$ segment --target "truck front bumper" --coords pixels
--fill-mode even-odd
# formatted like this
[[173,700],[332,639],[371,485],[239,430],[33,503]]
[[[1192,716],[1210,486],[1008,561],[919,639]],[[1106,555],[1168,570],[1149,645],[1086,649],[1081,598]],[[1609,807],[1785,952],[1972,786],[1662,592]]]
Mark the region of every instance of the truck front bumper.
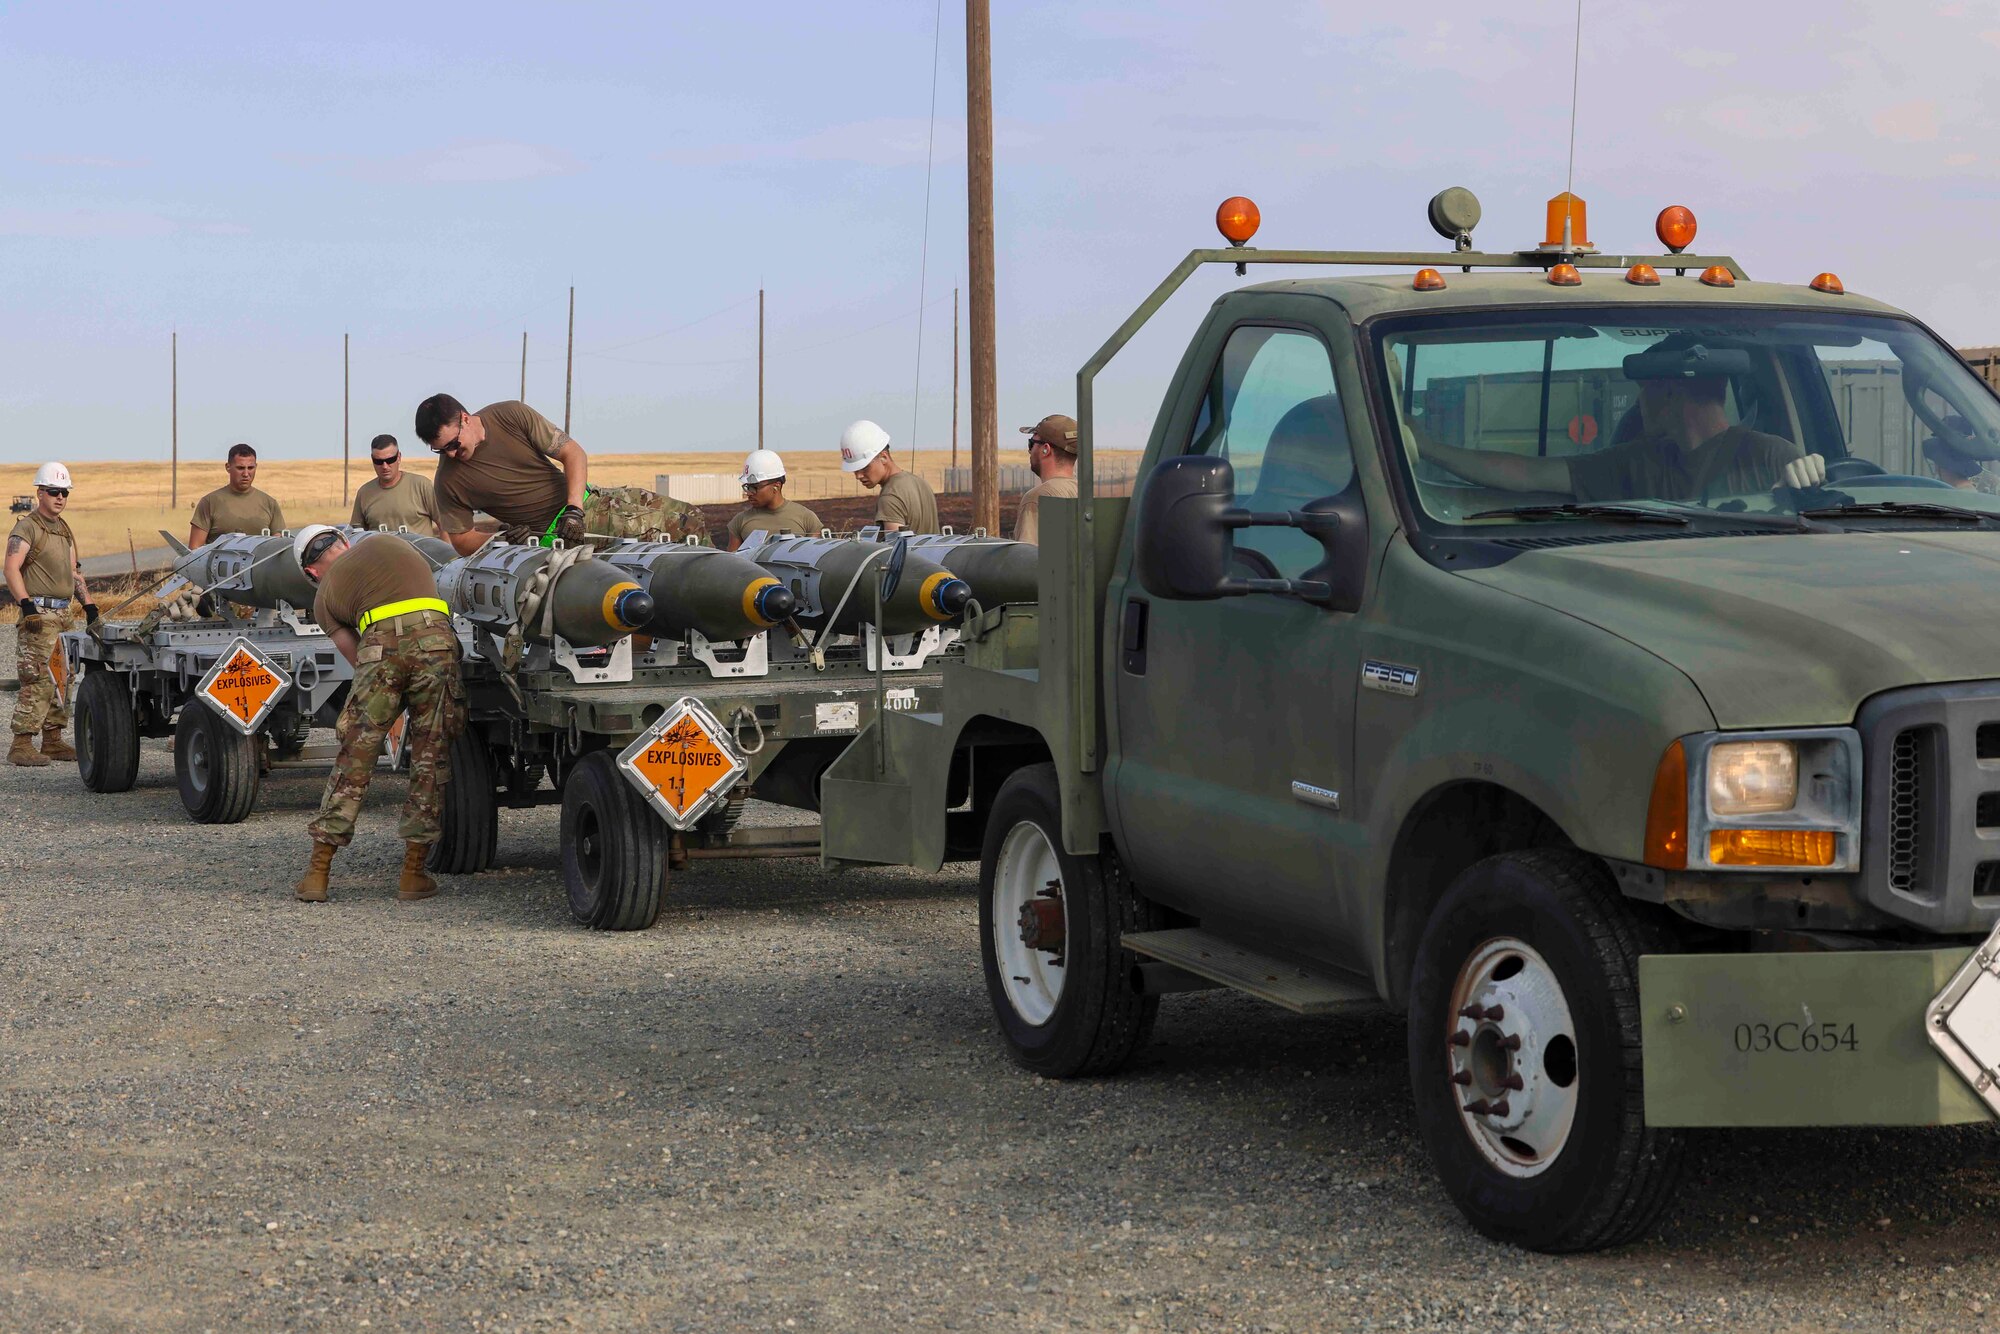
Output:
[[1936,1027],[1940,1037],[1960,1028],[1973,1035],[1989,1025],[2000,1031],[2000,1005],[1991,1017],[1973,1012],[1990,1004],[2000,985],[1969,987],[1972,949],[1958,946],[1940,949],[1855,950],[1818,953],[1649,955],[1639,961],[1647,1122],[1659,1126],[1941,1125],[1994,1120],[1994,1114],[1933,1044],[1933,1017],[1958,994],[1961,1011]]

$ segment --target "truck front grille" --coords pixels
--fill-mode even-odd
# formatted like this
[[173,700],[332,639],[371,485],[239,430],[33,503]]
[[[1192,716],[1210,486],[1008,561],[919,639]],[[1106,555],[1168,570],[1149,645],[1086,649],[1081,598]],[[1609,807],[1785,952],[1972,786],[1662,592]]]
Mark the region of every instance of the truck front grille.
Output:
[[1931,768],[1929,750],[1933,742],[1928,728],[1910,728],[1897,733],[1892,746],[1889,770],[1889,815],[1887,833],[1887,876],[1890,886],[1905,895],[1917,890],[1923,862],[1926,803],[1926,777]]
[[1864,782],[1861,892],[1871,906],[1922,929],[1946,935],[1990,931],[2000,918],[2000,680],[1952,685],[1914,687],[1885,692],[1865,701],[1856,718],[1864,755]]

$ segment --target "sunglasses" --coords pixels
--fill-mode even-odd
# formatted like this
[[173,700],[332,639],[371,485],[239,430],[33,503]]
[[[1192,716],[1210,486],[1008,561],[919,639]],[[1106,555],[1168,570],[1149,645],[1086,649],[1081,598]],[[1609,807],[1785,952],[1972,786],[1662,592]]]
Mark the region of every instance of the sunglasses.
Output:
[[38,489],[53,497],[62,498],[67,498],[70,493],[70,488],[40,487]]
[[400,462],[400,453],[384,457],[371,456],[371,462],[373,466],[380,467]]

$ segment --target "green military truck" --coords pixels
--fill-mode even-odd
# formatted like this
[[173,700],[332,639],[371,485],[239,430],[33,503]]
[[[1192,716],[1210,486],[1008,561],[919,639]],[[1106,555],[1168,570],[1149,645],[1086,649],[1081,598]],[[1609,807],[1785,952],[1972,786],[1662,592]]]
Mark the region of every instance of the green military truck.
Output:
[[[985,608],[968,626],[934,712],[883,715],[822,778],[824,854],[831,864],[979,861],[984,977],[1006,1042],[1020,1063],[1050,1077],[1110,1073],[1146,1040],[1161,994],[1223,984],[1304,1013],[1382,1000],[1406,1012],[1415,1116],[1446,1191],[1481,1232],[1543,1251],[1591,1250],[1640,1236],[1672,1195],[1686,1126],[1934,1125],[1993,1119],[2000,1036],[2000,645],[2000,498],[1941,481],[1924,457],[1933,440],[1974,459],[2000,458],[2000,401],[1928,328],[1822,274],[1806,286],[1753,282],[1727,257],[1691,255],[1692,214],[1663,212],[1659,256],[1599,255],[1576,226],[1525,252],[1475,252],[1476,201],[1449,190],[1430,209],[1448,254],[1252,250],[1247,200],[1219,217],[1232,246],[1192,252],[1078,375],[1083,501],[1046,502],[1038,604]],[[1388,267],[1386,275],[1293,278],[1227,292],[1211,307],[1163,398],[1135,500],[1089,499],[1094,376],[1190,274],[1213,263]]]

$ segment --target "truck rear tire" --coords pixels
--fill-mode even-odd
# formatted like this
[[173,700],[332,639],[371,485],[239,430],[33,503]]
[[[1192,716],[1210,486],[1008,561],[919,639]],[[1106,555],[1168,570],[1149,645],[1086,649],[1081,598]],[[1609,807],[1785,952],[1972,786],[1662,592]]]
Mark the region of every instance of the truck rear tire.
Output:
[[1418,946],[1410,986],[1408,1053],[1418,1126],[1446,1191],[1477,1230],[1497,1240],[1551,1253],[1587,1251],[1629,1242],[1653,1226],[1674,1191],[1684,1157],[1680,1135],[1645,1124],[1637,964],[1640,955],[1672,948],[1668,935],[1632,913],[1598,859],[1571,849],[1549,849],[1496,855],[1463,871],[1436,906]]
[[124,677],[102,669],[87,671],[78,687],[74,723],[79,775],[87,791],[110,793],[129,791],[134,785],[139,761],[138,719]]
[[442,874],[476,874],[490,869],[497,849],[497,799],[495,767],[483,735],[468,725],[451,742],[449,748],[450,779],[443,789],[440,837],[426,858],[427,869]]
[[253,808],[260,780],[259,737],[244,735],[225,723],[211,707],[192,698],[181,708],[175,727],[174,758],[180,796],[191,818],[202,824],[229,824],[243,821]]
[[982,960],[989,998],[1012,1056],[1023,1067],[1055,1079],[1112,1072],[1124,1065],[1149,1037],[1158,1009],[1158,998],[1141,996],[1131,985],[1132,957],[1119,946],[1122,932],[1151,926],[1152,907],[1132,893],[1114,854],[1074,857],[1062,848],[1059,785],[1052,763],[1016,770],[997,792],[983,840],[980,883]]
[[564,785],[560,833],[562,874],[573,919],[596,929],[625,931],[652,927],[661,910],[668,873],[668,829],[617,770],[613,753],[601,750],[588,753],[575,765]]

